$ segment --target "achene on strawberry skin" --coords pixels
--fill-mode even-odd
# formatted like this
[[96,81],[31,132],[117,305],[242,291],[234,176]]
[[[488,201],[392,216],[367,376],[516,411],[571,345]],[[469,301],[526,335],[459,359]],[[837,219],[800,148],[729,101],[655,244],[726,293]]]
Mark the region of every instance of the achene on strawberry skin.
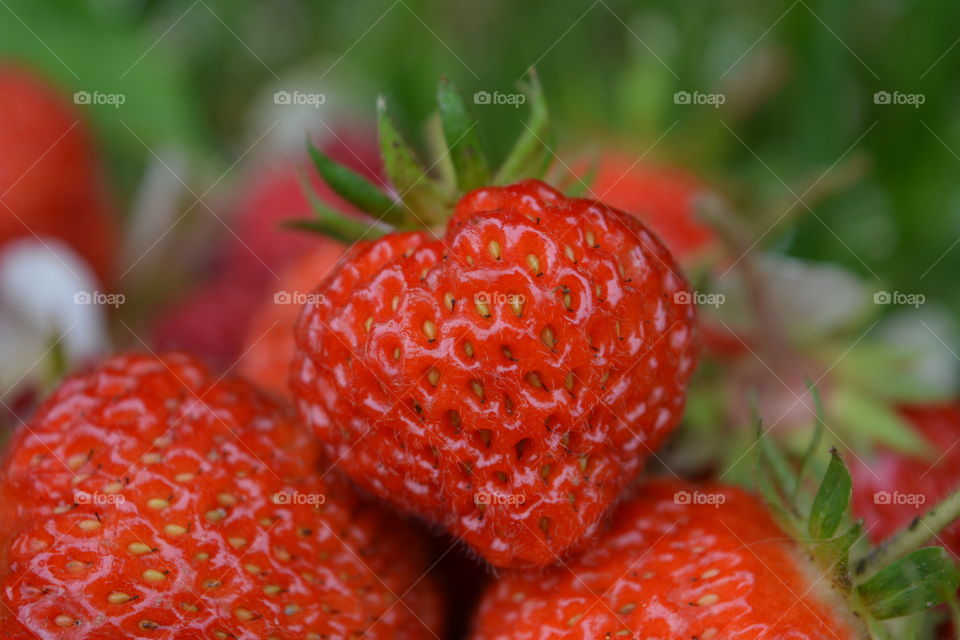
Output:
[[290,383],[302,416],[323,442],[328,456],[360,486],[449,530],[499,567],[544,566],[586,541],[650,455],[678,423],[684,407],[686,383],[695,365],[694,313],[686,283],[668,250],[634,217],[594,201],[566,197],[540,181],[528,180],[510,186],[475,189],[460,200],[441,239],[424,232],[401,233],[358,244],[317,291],[318,299],[305,306],[296,330],[298,350]]
[[0,511],[6,517],[0,539],[0,637],[11,640],[121,638],[304,639],[367,637],[416,639],[433,636],[441,621],[440,595],[429,577],[421,578],[427,567],[426,553],[415,531],[361,501],[337,472],[322,473],[316,443],[286,409],[242,379],[216,377],[190,356],[174,353],[157,356],[130,354],[113,357],[89,372],[65,380],[27,427],[16,433],[0,470]]

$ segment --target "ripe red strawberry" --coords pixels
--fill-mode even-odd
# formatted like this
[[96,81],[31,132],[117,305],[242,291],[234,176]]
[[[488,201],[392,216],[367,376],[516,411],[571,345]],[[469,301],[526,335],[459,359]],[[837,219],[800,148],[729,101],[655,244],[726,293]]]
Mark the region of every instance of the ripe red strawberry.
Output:
[[[900,413],[924,440],[931,445],[931,456],[925,456],[898,451],[888,446],[879,446],[875,453],[848,457],[856,489],[853,495],[853,511],[864,519],[871,539],[878,542],[885,540],[919,516],[960,486],[960,403],[944,405],[902,407]],[[960,558],[960,521],[938,533],[938,541]]]
[[337,475],[320,471],[317,447],[286,410],[242,380],[215,378],[191,357],[176,353],[161,356],[121,355],[64,382],[27,427],[16,433],[0,473],[4,529],[0,534],[0,637],[15,639],[146,638],[405,638],[429,638],[439,619],[438,595],[429,579],[420,581],[426,564],[417,537],[403,525],[361,503]]
[[282,272],[274,290],[253,317],[250,323],[237,371],[262,387],[289,398],[289,382],[291,363],[294,357],[295,347],[293,328],[305,301],[311,294],[318,280],[323,278],[332,271],[343,252],[343,247],[331,241],[328,246],[316,249],[290,265]]
[[[691,174],[674,167],[652,165],[624,152],[606,151],[600,157],[587,195],[619,209],[632,213],[657,234],[678,260],[687,263],[694,261],[718,244],[718,238],[712,228],[696,217],[695,202],[697,195],[705,190],[705,186]],[[586,175],[590,169],[586,165],[577,168],[576,174]]]
[[[652,481],[617,511],[611,527],[590,550],[576,560],[541,573],[509,572],[490,588],[477,611],[472,640],[544,639],[655,638],[660,640],[786,638],[793,640],[850,640],[863,637],[862,626],[846,609],[842,601],[804,556],[803,549],[782,530],[759,500],[741,489],[719,485],[698,486],[678,481]],[[708,497],[709,503],[693,504],[696,496]]]
[[117,231],[112,208],[89,133],[81,115],[60,93],[30,71],[7,64],[0,64],[0,130],[0,245],[19,237],[57,238],[68,244],[86,260],[103,281],[109,281],[117,252]]
[[[659,447],[681,418],[687,381],[694,367],[693,306],[683,302],[688,287],[667,249],[634,217],[595,201],[567,197],[538,180],[524,180],[504,187],[468,188],[471,183],[490,183],[478,148],[467,133],[452,133],[466,125],[462,101],[448,85],[441,85],[440,104],[448,140],[466,143],[451,150],[459,184],[452,189],[418,173],[410,152],[381,112],[381,141],[394,189],[405,197],[398,204],[316,152],[317,168],[332,187],[402,228],[426,218],[447,229],[438,238],[424,231],[397,233],[356,245],[317,290],[318,300],[306,304],[296,329],[297,353],[290,384],[301,413],[323,443],[329,457],[360,486],[462,538],[492,564],[503,567],[548,565],[590,537],[649,455]],[[534,148],[536,157],[504,163],[508,167],[542,166],[543,148],[529,141],[519,146],[521,155]],[[448,224],[443,220],[452,195],[465,189]],[[320,226],[344,221],[321,210]],[[536,94],[531,101],[542,116],[542,99]],[[498,182],[512,183],[512,172],[502,172]]]

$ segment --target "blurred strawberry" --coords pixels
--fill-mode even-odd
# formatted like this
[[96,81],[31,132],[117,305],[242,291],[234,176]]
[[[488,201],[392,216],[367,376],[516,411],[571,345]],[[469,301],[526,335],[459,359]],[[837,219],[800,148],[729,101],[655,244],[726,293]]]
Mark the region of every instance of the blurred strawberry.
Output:
[[[336,245],[331,241],[284,227],[284,221],[312,217],[312,209],[303,191],[300,169],[308,165],[306,158],[282,158],[252,169],[226,220],[232,225],[225,241],[213,261],[212,273],[189,293],[160,314],[153,326],[154,343],[160,348],[188,350],[222,366],[230,366],[241,353],[251,317],[276,288],[280,273],[288,264],[313,249],[322,250]],[[373,136],[342,134],[320,144],[327,153],[366,177],[376,180],[380,164]],[[310,182],[323,202],[352,211],[350,206],[337,196],[311,170]]]
[[[853,508],[856,515],[863,518],[870,538],[875,541],[884,540],[925,512],[960,485],[960,403],[902,407],[899,413],[917,433],[931,445],[931,455],[907,453],[889,446],[880,446],[873,456],[848,456],[854,481]],[[960,555],[960,522],[956,522],[938,535],[938,544],[944,544],[954,555]]]
[[332,270],[345,249],[338,243],[317,237],[321,245],[314,249],[286,268],[281,274],[275,291],[265,299],[250,323],[239,366],[239,372],[262,387],[289,398],[288,381],[295,348],[293,328],[305,302],[319,281]]
[[617,151],[608,151],[601,154],[598,164],[583,163],[575,166],[574,172],[582,179],[594,173],[587,196],[600,200],[613,207],[632,213],[655,232],[681,263],[695,262],[719,242],[714,231],[696,217],[695,200],[699,193],[706,189],[705,185],[693,175],[679,168],[648,164],[629,154]]
[[109,281],[117,252],[117,231],[112,208],[90,134],[80,114],[57,90],[30,71],[10,64],[0,64],[0,171],[0,246],[20,237],[56,238],[65,242],[89,263],[103,283]]

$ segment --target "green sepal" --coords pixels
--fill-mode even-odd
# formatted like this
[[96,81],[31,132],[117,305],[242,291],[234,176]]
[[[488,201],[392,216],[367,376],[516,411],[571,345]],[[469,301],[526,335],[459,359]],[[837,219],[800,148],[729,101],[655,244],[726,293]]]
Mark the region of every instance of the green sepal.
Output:
[[818,390],[809,379],[806,379],[806,386],[814,401],[815,411],[815,416],[814,433],[800,461],[796,476],[792,494],[794,502],[798,499],[799,494],[802,484],[804,472],[814,459],[818,451],[823,438],[823,434],[825,429],[825,414],[821,396]]
[[308,139],[307,144],[309,153],[317,170],[330,188],[348,202],[377,219],[382,219],[390,223],[397,222],[402,218],[402,208],[376,186],[361,175],[348,168],[335,162],[319,149]]
[[[568,197],[583,197],[592,187],[596,179],[599,172],[600,160],[598,155],[594,155],[590,158],[590,162],[583,176],[578,176],[572,173],[572,182],[570,186],[566,188],[565,192]],[[601,197],[604,194],[596,194]]]
[[835,447],[831,449],[831,460],[813,502],[808,521],[808,531],[812,538],[819,539],[831,538],[837,530],[845,515],[850,501],[852,486],[851,476],[842,458]]
[[830,568],[833,575],[834,583],[848,591],[852,586],[850,567],[850,553],[853,547],[864,535],[862,521],[857,521],[847,531],[835,537],[811,544],[811,550],[818,559],[820,566]]
[[935,454],[930,444],[925,440],[889,405],[850,388],[841,386],[834,389],[831,398],[831,413],[839,426],[856,439],[886,445],[904,453],[925,457],[931,457]]
[[960,586],[960,574],[946,550],[941,547],[929,547],[915,551],[881,570],[871,578],[856,588],[863,603],[877,619],[887,619],[928,610],[946,601]]
[[795,526],[797,517],[793,504],[787,500],[784,482],[789,480],[790,472],[789,465],[775,445],[771,444],[769,439],[763,433],[762,421],[757,419],[757,434],[755,466],[756,483],[761,495],[769,508],[773,511],[775,516],[785,525]]
[[539,178],[543,176],[550,163],[553,153],[551,147],[553,142],[546,102],[538,77],[534,69],[530,69],[528,82],[520,87],[531,103],[531,116],[516,144],[508,155],[494,178],[494,183],[500,185],[508,184],[529,178]]
[[468,191],[488,185],[490,180],[490,170],[480,144],[476,120],[470,116],[462,95],[456,87],[444,76],[438,84],[437,99],[444,136],[455,171],[457,188],[462,192]]
[[386,235],[389,229],[372,221],[365,221],[350,217],[327,206],[316,194],[306,178],[302,173],[299,177],[302,189],[308,200],[315,214],[315,218],[287,220],[283,226],[294,229],[316,232],[349,244],[362,239],[372,240]]
[[445,222],[448,212],[452,207],[453,194],[448,193],[441,183],[430,177],[417,160],[414,152],[404,140],[387,112],[385,100],[381,97],[378,101],[378,125],[379,141],[386,175],[404,206],[404,226],[428,226]]

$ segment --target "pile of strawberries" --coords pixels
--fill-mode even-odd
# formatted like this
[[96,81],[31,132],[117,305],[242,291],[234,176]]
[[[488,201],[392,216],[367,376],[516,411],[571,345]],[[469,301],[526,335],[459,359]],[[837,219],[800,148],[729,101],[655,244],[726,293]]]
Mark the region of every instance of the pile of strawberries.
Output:
[[[675,257],[690,266],[721,245],[720,236],[694,216],[699,181],[681,172],[634,165],[614,153],[606,158],[587,198],[567,196],[540,179],[550,159],[548,115],[535,75],[530,78],[531,118],[515,148],[498,170],[488,166],[460,93],[443,80],[437,94],[446,147],[443,179],[425,172],[380,103],[379,132],[384,180],[363,161],[350,168],[334,162],[335,150],[309,148],[319,179],[286,188],[261,201],[264,216],[295,218],[297,226],[328,235],[263,251],[280,280],[265,279],[238,247],[225,249],[207,289],[213,306],[184,301],[155,324],[155,345],[177,344],[196,353],[151,346],[101,359],[62,381],[11,437],[0,466],[0,639],[154,638],[277,639],[441,638],[458,628],[475,640],[572,638],[642,640],[889,638],[909,627],[884,621],[927,611],[954,599],[960,577],[945,549],[929,546],[917,524],[939,531],[956,517],[955,497],[899,534],[896,528],[922,512],[905,513],[872,531],[888,514],[870,512],[837,450],[821,465],[822,423],[804,456],[781,451],[762,436],[755,444],[758,494],[714,479],[701,483],[674,475],[659,453],[681,421],[701,348],[693,291]],[[30,155],[56,131],[0,149],[0,250],[12,237],[54,238],[69,243],[110,287],[112,229],[95,231],[111,213],[95,176],[64,173],[44,203],[15,174],[32,170],[10,150]],[[19,70],[0,73],[23,104],[50,91]],[[48,171],[97,164],[82,135]],[[464,549],[473,557],[444,581],[433,567]],[[294,234],[252,224],[251,244],[274,232],[282,243]],[[943,409],[940,431],[960,430],[960,414]],[[931,504],[955,488],[946,478],[930,487]],[[846,520],[851,497],[870,526]],[[464,598],[475,582],[486,580],[478,603]],[[892,543],[866,550],[865,535]],[[15,125],[0,121],[0,140]],[[62,135],[84,130],[76,121]]]

